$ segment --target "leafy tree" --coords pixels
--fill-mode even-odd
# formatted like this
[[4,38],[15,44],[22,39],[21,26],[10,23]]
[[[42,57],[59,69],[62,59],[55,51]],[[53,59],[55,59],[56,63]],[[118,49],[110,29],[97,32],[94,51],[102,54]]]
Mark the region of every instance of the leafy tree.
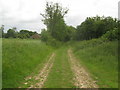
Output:
[[50,40],[51,36],[49,32],[47,32],[44,28],[41,33],[41,40],[47,42],[49,38]]
[[60,41],[66,41],[66,38],[65,40],[67,32],[66,25],[64,21],[64,15],[67,14],[68,10],[69,9],[63,9],[58,3],[52,4],[54,3],[48,3],[47,1],[46,5],[45,14],[40,14],[42,15],[44,19],[42,20],[47,27],[47,31],[51,34],[52,37]]
[[72,26],[66,26],[67,28],[67,34],[65,39],[67,40],[65,41],[74,40],[75,38],[76,30],[77,29]]
[[16,31],[15,33],[16,28],[14,26],[13,28],[8,30],[6,36],[6,38],[16,38],[17,36],[16,35]]
[[118,26],[117,21],[118,23],[117,19],[113,19],[112,17],[103,17],[105,16],[101,17],[97,16],[95,17],[88,17],[81,25],[77,26],[77,32],[76,36],[77,40],[88,40],[94,38],[99,38],[100,37],[108,31],[113,30],[111,29],[117,28],[117,24]]
[[101,38],[104,40],[111,40],[109,41],[115,40],[119,40],[118,36],[120,35],[120,31],[119,33],[118,28],[115,28],[111,30],[106,32]]
[[55,47],[59,47],[61,44],[62,43],[51,36],[50,32],[46,31],[48,30],[42,29],[41,36],[41,40],[45,42],[47,42],[45,43]]

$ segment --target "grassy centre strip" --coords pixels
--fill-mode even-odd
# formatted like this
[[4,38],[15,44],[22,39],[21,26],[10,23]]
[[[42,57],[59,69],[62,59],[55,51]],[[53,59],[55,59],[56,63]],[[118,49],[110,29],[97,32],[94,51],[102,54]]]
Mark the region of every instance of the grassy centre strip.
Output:
[[45,83],[44,86],[44,88],[69,88],[74,87],[72,79],[73,75],[73,74],[70,67],[68,60],[67,51],[67,47],[63,47],[61,48],[56,51],[56,55],[54,64],[52,69],[50,73],[49,74],[48,78]]

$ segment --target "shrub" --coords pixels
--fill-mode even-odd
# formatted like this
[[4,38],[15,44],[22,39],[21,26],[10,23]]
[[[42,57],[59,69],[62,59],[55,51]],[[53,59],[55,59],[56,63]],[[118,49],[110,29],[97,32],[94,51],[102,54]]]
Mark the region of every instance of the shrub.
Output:
[[51,36],[50,32],[49,32],[45,30],[43,30],[41,34],[41,40],[45,42],[47,42],[45,43],[54,47],[58,47],[62,45],[60,44],[63,43],[57,40]]
[[118,40],[119,38],[118,37],[120,34],[118,30],[118,28],[114,28],[114,29],[106,32],[101,38],[104,40],[110,40],[110,41],[114,40]]

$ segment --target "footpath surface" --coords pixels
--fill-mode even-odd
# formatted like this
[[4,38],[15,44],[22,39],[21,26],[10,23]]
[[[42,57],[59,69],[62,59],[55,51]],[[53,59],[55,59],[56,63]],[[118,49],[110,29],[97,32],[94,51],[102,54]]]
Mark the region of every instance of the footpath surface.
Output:
[[89,75],[89,74],[81,64],[80,66],[80,64],[74,56],[71,49],[69,49],[68,52],[69,59],[71,64],[71,68],[74,74],[74,79],[73,77],[74,83],[74,85],[78,88],[98,88],[98,87],[95,82],[97,81],[92,80],[92,79]]
[[[47,85],[44,83],[48,83],[48,85],[49,86],[55,87],[54,86],[60,86],[56,88],[58,88],[62,87],[62,86],[66,87],[70,87],[70,86],[64,85],[63,86],[62,84],[63,82],[64,84],[66,79],[67,80],[66,84],[68,84],[68,82],[71,82],[72,85],[71,86],[72,89],[74,85],[75,88],[98,88],[98,86],[95,81],[91,78],[89,74],[76,58],[73,54],[72,50],[70,49],[66,49],[66,55],[65,52],[62,53],[64,57],[63,59],[62,55],[61,58],[57,57],[61,55],[55,56],[57,55],[55,54],[61,54],[59,53],[52,53],[48,60],[47,61],[44,65],[42,69],[41,68],[39,72],[38,70],[38,74],[34,76],[30,77],[30,76],[25,78],[26,82],[24,84],[28,85],[28,86],[27,90],[29,90],[31,88],[42,88],[47,86],[44,86],[44,84]],[[62,62],[62,63],[60,64],[64,64],[63,63],[63,62],[66,62],[65,64],[69,65],[68,66],[67,68],[66,65],[60,65],[63,67],[60,67],[64,69],[65,70],[60,70],[60,72],[58,72],[60,62]],[[60,74],[64,77],[61,77],[61,79],[57,79],[59,78],[59,74]],[[54,75],[51,75],[51,73],[54,74],[58,75],[58,77]],[[59,82],[59,83],[55,83],[57,82],[54,80],[59,80]],[[49,75],[51,79],[52,77],[52,80],[49,80]],[[57,70],[56,72],[53,70]],[[55,66],[52,65],[55,64]],[[71,72],[69,71],[70,69],[71,71]],[[72,73],[73,75],[73,76],[71,75]],[[62,82],[60,83],[60,80]],[[50,87],[48,87],[48,88],[52,88]],[[71,80],[70,78],[71,76]],[[51,83],[49,83],[47,82],[49,82]],[[54,83],[55,85],[53,85]],[[58,85],[56,84],[60,84]],[[21,88],[20,86],[19,88]],[[54,62],[55,61],[57,62]],[[52,69],[53,68],[55,69]],[[50,73],[50,76],[49,74]],[[63,73],[65,74],[62,74]],[[47,80],[48,78],[48,81]]]

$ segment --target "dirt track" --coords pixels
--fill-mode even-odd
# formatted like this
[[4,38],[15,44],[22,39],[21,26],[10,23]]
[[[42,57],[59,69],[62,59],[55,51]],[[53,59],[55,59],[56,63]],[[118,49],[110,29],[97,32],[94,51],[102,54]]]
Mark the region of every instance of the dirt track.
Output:
[[[40,69],[40,73],[36,76],[35,75],[35,80],[39,80],[39,82],[34,85],[30,85],[32,86],[29,88],[33,88],[37,87],[38,88],[42,88],[44,84],[45,80],[46,81],[48,74],[49,73],[51,68],[52,68],[53,64],[53,59],[54,61],[53,57],[56,55],[53,53],[46,64],[45,65],[41,71]],[[35,86],[35,87],[34,87],[34,86]]]
[[70,59],[71,68],[74,74],[74,80],[73,78],[74,82],[74,85],[78,88],[98,88],[98,87],[95,82],[96,81],[92,80],[88,73],[84,68],[84,66],[83,68],[73,55],[72,52],[72,51],[70,48],[68,51],[69,61]]
[[[53,65],[55,54],[53,53],[50,57],[48,61],[47,60],[47,64],[46,62],[44,66],[42,69],[43,70],[40,70],[38,74],[32,77],[30,77],[30,76],[25,79],[27,81],[23,84],[28,84],[29,86],[27,90],[29,90],[31,88],[42,88],[44,84],[44,83],[46,80],[51,69]],[[36,81],[38,82],[33,83],[33,81],[32,82],[28,82],[30,79]]]
[[[89,74],[85,69],[77,60],[74,56],[71,49],[69,49],[68,52],[69,61],[72,71],[74,75],[73,80],[75,82],[73,82],[77,89],[78,88],[98,88],[98,86],[94,80],[93,81]],[[41,69],[40,70],[38,74],[34,76],[30,76],[24,79],[27,81],[23,84],[29,85],[28,86],[27,90],[29,90],[31,88],[41,88],[43,87],[46,80],[48,76],[49,72],[50,72],[54,62],[55,58],[55,53],[53,53],[45,64],[43,68]]]

